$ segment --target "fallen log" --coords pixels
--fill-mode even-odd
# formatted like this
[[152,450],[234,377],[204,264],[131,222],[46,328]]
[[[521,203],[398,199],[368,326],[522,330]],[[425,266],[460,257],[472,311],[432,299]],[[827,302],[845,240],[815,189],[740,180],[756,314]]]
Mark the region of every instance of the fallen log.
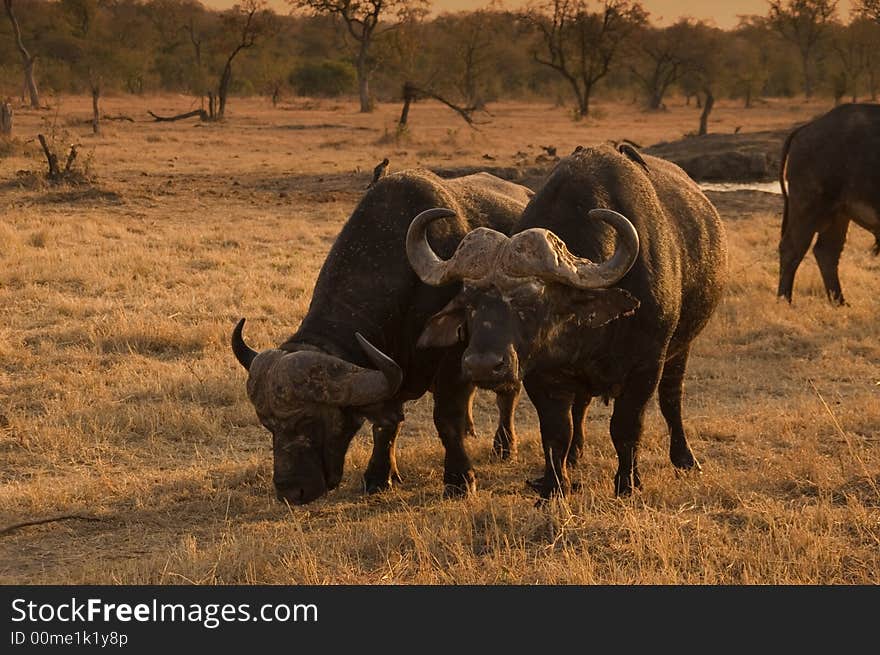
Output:
[[198,109],[188,112],[168,117],[160,116],[149,110],[146,112],[153,117],[155,122],[172,122],[198,116],[203,121],[209,121],[209,114],[204,109]]

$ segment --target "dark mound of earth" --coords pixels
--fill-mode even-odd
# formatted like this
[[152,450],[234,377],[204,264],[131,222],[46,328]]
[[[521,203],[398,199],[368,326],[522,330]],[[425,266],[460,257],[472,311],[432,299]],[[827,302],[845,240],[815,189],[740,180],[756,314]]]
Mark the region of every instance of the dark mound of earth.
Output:
[[703,136],[690,136],[678,141],[658,143],[647,148],[643,152],[675,162],[696,181],[766,182],[778,179],[783,142],[793,128],[781,130],[734,134],[710,134]]

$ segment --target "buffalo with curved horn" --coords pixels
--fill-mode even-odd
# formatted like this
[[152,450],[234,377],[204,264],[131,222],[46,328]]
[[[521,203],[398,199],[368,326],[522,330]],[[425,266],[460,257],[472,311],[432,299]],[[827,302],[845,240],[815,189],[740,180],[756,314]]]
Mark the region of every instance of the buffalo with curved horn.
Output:
[[529,204],[510,237],[488,230],[475,230],[466,237],[449,259],[438,256],[425,238],[430,225],[453,218],[454,212],[436,208],[420,213],[412,222],[407,239],[407,253],[412,266],[424,283],[442,285],[463,281],[461,292],[428,323],[418,342],[425,347],[448,343],[465,333],[468,345],[462,357],[462,371],[479,386],[490,388],[523,382],[538,412],[545,455],[544,475],[531,484],[545,497],[570,490],[569,468],[577,462],[583,447],[584,416],[591,397],[615,398],[610,431],[618,457],[615,493],[626,494],[641,484],[636,460],[646,402],[659,387],[660,407],[670,429],[670,458],[678,469],[700,469],[687,441],[681,419],[682,382],[691,342],[704,327],[720,298],[727,265],[724,230],[716,210],[683,170],[661,159],[633,154],[634,149],[581,148],[560,162]]
[[[310,307],[297,332],[277,348],[256,352],[243,342],[243,318],[232,333],[232,351],[248,373],[247,392],[261,422],[273,434],[274,484],[278,498],[296,504],[308,503],[339,485],[343,475],[345,455],[351,441],[365,420],[373,424],[373,452],[363,478],[368,492],[384,490],[400,479],[394,451],[406,401],[421,397],[429,388],[434,393],[434,421],[446,449],[444,481],[447,496],[466,494],[474,488],[475,476],[462,442],[465,435],[473,430],[471,403],[475,387],[461,376],[460,365],[463,343],[449,349],[418,350],[415,344],[427,321],[455,295],[456,289],[422,284],[407,262],[405,240],[411,216],[439,203],[454,207],[458,217],[431,235],[436,250],[451,254],[471,229],[510,230],[532,193],[528,189],[485,174],[444,180],[426,171],[406,171],[382,177],[369,189],[341,231],[318,276]],[[518,382],[498,388],[499,425],[495,437],[495,451],[504,458],[516,447],[512,414],[521,388]]]

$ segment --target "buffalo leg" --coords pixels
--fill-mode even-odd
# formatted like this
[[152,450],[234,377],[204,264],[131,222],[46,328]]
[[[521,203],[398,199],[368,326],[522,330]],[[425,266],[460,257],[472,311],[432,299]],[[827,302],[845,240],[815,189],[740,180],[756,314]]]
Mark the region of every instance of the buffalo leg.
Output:
[[584,446],[585,430],[585,420],[588,408],[592,398],[588,395],[584,394],[579,394],[575,396],[574,402],[571,408],[573,431],[572,442],[567,455],[567,465],[570,469],[576,466],[582,454]]
[[526,386],[529,396],[537,410],[545,459],[545,471],[543,477],[529,484],[545,499],[559,493],[564,495],[570,491],[571,485],[567,469],[567,456],[571,444],[573,431],[572,418],[572,408],[575,397],[574,393],[562,391],[551,392],[546,385],[537,381]]
[[645,409],[657,385],[658,371],[648,373],[634,373],[630,375],[631,380],[625,387],[620,396],[615,400],[610,427],[611,436],[618,458],[618,470],[614,478],[615,494],[623,496],[631,494],[633,488],[641,488],[641,482],[638,469],[638,450],[642,429]]
[[837,217],[825,231],[819,233],[813,252],[820,270],[828,299],[834,304],[839,305],[845,304],[840,284],[838,272],[840,257],[844,246],[850,219]]
[[493,442],[493,453],[502,459],[508,459],[516,452],[517,442],[514,421],[515,410],[522,386],[518,386],[501,389],[496,392],[496,401],[499,413],[499,422]]
[[687,349],[676,355],[665,364],[659,385],[658,391],[660,408],[670,433],[670,447],[669,454],[672,464],[677,468],[687,470],[702,470],[688,443],[683,425],[681,406],[684,376],[689,353]]
[[790,303],[792,299],[793,285],[796,272],[813,239],[815,232],[813,226],[815,222],[804,214],[792,212],[788,219],[787,228],[783,234],[779,246],[779,258],[780,262],[778,296],[783,297]]
[[397,466],[395,450],[395,442],[400,430],[400,422],[390,424],[373,424],[373,451],[364,475],[364,482],[366,493],[376,493],[392,488],[394,482],[402,482]]
[[[434,397],[434,422],[445,451],[444,472],[444,497],[451,498],[464,496],[476,490],[476,478],[464,445],[464,438],[467,433],[472,400],[475,388],[472,384],[461,379],[457,368],[453,369],[451,364],[441,364],[441,369],[435,382]],[[453,358],[447,358],[446,362],[451,362]]]

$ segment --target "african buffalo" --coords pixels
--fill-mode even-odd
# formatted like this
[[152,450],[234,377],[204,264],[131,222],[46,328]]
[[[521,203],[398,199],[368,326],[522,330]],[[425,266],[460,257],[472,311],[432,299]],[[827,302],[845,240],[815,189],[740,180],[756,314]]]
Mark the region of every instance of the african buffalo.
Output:
[[[403,416],[403,402],[422,396],[430,387],[434,395],[434,421],[446,451],[444,479],[446,495],[461,495],[474,488],[475,478],[462,439],[473,426],[470,408],[475,387],[463,379],[459,368],[463,344],[451,349],[418,350],[415,343],[427,320],[455,295],[457,288],[440,289],[422,284],[408,264],[404,244],[412,215],[439,204],[453,208],[461,219],[438,226],[431,235],[434,248],[450,256],[466,233],[476,227],[488,226],[506,233],[517,219],[531,194],[528,189],[484,173],[446,180],[426,171],[406,171],[382,177],[364,196],[340,233],[320,272],[309,309],[297,332],[278,347],[258,354],[245,345],[242,335],[243,318],[233,331],[232,348],[239,362],[249,371],[247,390],[260,421],[273,435],[275,489],[279,498],[297,504],[310,502],[341,483],[346,449],[365,419],[372,422],[374,447],[364,478],[367,491],[386,489],[399,477],[393,447]],[[504,457],[515,447],[513,411],[521,385],[512,384],[498,390],[500,418],[494,450]]]
[[780,187],[785,201],[779,250],[780,261],[778,295],[791,302],[796,271],[814,237],[818,233],[813,252],[821,273],[827,296],[833,304],[845,305],[838,274],[839,261],[851,220],[875,235],[874,255],[880,252],[880,105],[849,104],[840,106],[791,132],[784,143],[780,173]]
[[637,455],[645,407],[659,384],[660,408],[670,430],[670,459],[678,469],[700,468],[687,442],[681,415],[682,384],[691,343],[706,324],[721,297],[727,258],[724,230],[717,212],[695,183],[678,166],[654,157],[634,155],[631,147],[580,148],[559,163],[526,208],[510,237],[486,228],[469,233],[449,260],[438,258],[425,237],[429,224],[455,216],[454,209],[433,209],[416,216],[408,232],[407,249],[410,262],[423,281],[437,286],[463,280],[462,292],[429,322],[420,341],[425,345],[450,339],[450,331],[467,330],[468,344],[462,359],[464,372],[478,385],[512,384],[524,379],[525,388],[538,412],[545,457],[545,475],[531,484],[545,497],[571,489],[567,469],[577,458],[580,445],[571,443],[591,397],[615,398],[610,433],[619,459],[614,491],[623,495],[640,486]]

